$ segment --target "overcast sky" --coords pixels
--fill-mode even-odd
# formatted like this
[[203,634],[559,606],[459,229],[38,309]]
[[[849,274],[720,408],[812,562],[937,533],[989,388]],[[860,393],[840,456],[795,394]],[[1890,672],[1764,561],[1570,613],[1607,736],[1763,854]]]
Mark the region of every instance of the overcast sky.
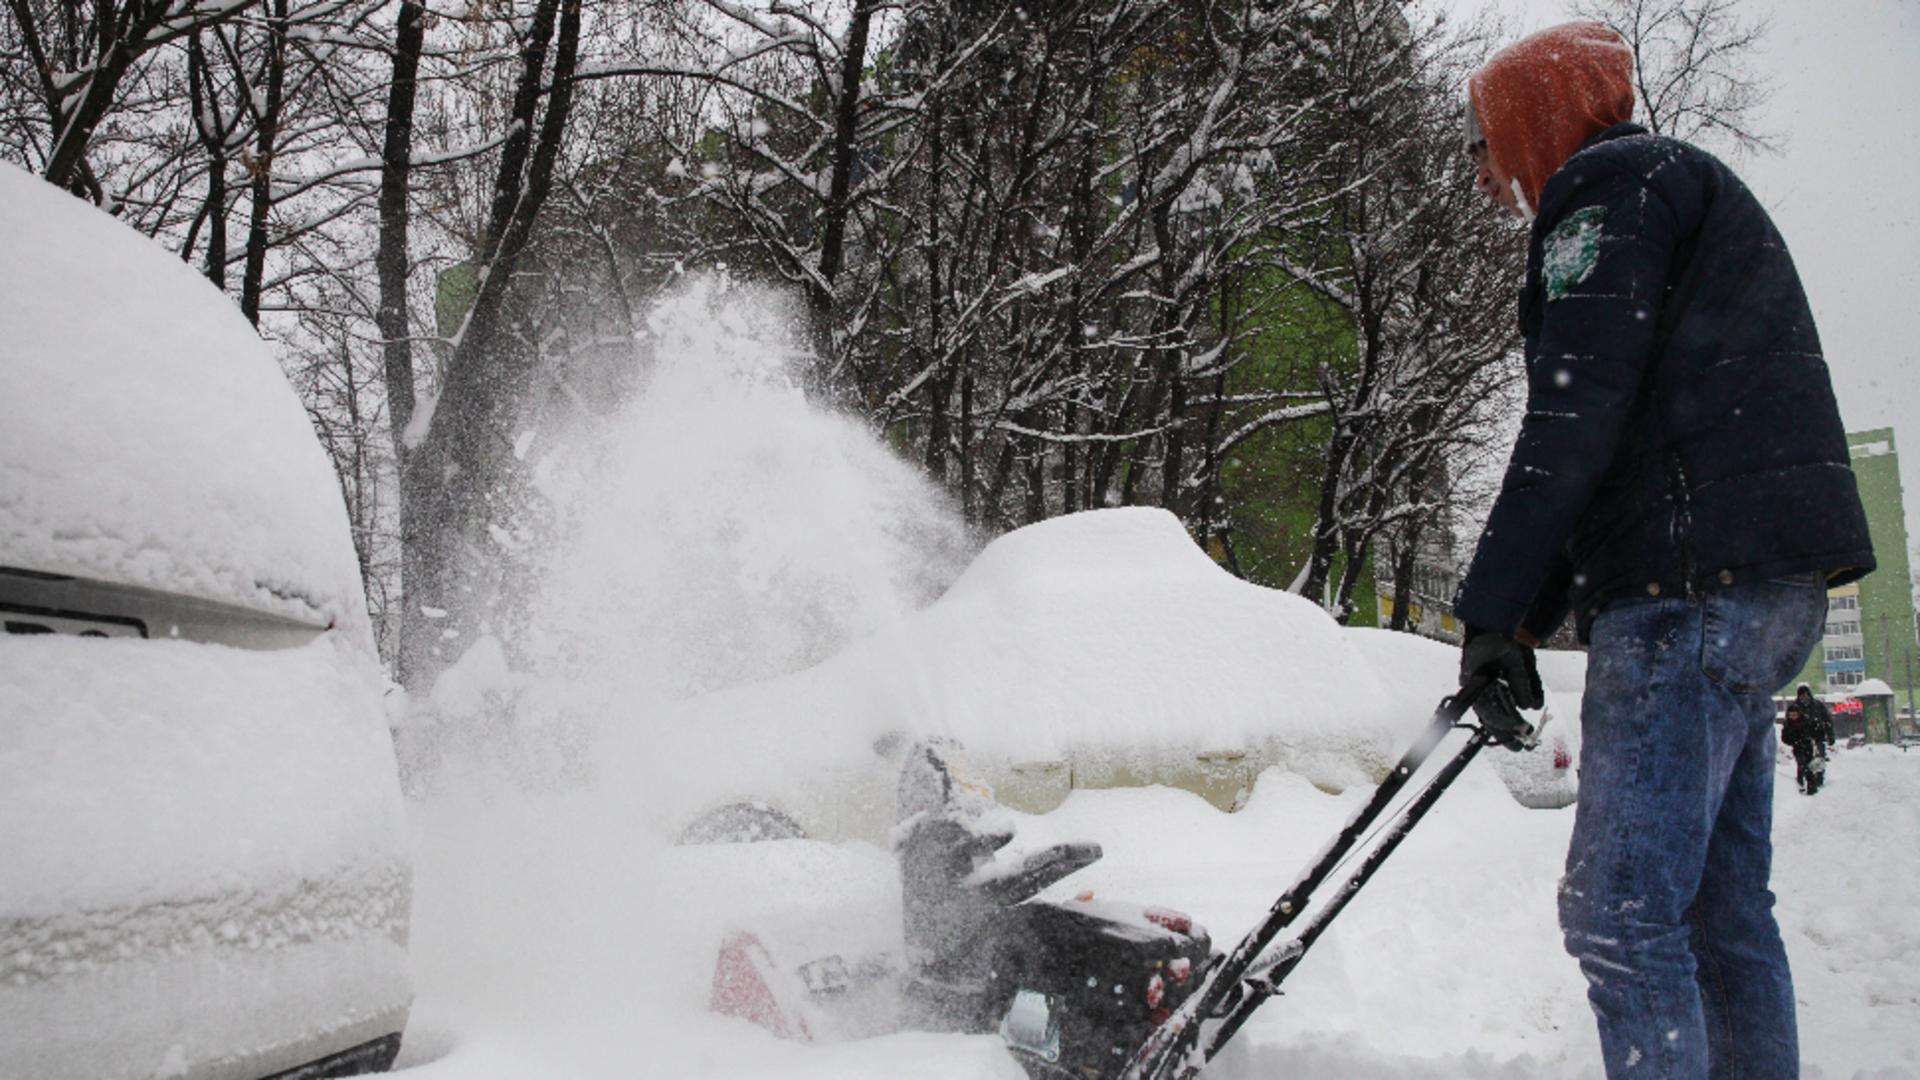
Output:
[[[1781,155],[1729,159],[1772,213],[1795,258],[1813,307],[1847,428],[1894,427],[1901,457],[1910,539],[1920,538],[1920,207],[1920,0],[1741,0],[1741,8],[1772,23],[1754,67],[1772,83],[1773,96],[1759,125],[1784,143]],[[1449,0],[1462,13],[1485,7],[1501,12],[1518,35],[1568,20],[1565,0]]]

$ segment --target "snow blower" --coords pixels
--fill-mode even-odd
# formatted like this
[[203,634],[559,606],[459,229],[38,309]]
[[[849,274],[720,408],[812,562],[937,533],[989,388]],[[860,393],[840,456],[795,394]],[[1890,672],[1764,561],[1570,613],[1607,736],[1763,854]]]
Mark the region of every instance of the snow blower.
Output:
[[[710,1001],[714,1011],[746,1018],[784,1037],[812,1040],[875,1035],[902,1028],[999,1034],[1033,1080],[1184,1080],[1195,1075],[1278,988],[1313,944],[1491,737],[1485,728],[1462,721],[1468,708],[1502,711],[1503,729],[1532,735],[1502,687],[1475,680],[1441,703],[1424,732],[1340,833],[1230,953],[1214,952],[1208,933],[1185,914],[1166,908],[1092,899],[1041,900],[1037,894],[1102,857],[1097,843],[1059,844],[1013,862],[996,857],[1013,835],[996,821],[989,792],[969,782],[958,746],[938,739],[913,746],[902,769],[894,849],[902,871],[901,918],[898,950],[873,947],[872,916],[860,930],[810,924],[776,933],[734,934],[723,947]],[[1367,836],[1439,743],[1456,726],[1472,734],[1423,789],[1391,815],[1377,839]],[[1372,845],[1342,886],[1283,947],[1267,951],[1358,845]],[[864,932],[869,947],[833,948],[857,940]]]
[[1101,858],[1097,843],[1062,843],[1014,860],[998,855],[1014,836],[986,787],[970,780],[962,749],[949,740],[916,743],[906,754],[898,786],[899,822],[891,838],[901,874],[901,902],[890,947],[881,912],[862,910],[757,920],[753,930],[733,932],[722,945],[710,999],[711,1010],[749,1020],[783,1037],[812,1042],[864,1037],[902,1029],[1001,1034],[1031,1076],[1059,1080],[1115,1075],[1150,1032],[1186,1000],[1213,957],[1208,936],[1189,916],[1171,909],[1081,897],[1059,901],[1037,899],[1044,889]]

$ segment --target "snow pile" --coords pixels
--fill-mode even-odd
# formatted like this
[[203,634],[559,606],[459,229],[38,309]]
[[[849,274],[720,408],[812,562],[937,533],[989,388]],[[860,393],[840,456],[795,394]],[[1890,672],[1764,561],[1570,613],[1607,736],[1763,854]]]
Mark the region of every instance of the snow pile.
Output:
[[[1575,766],[1580,752],[1579,703],[1585,680],[1585,652],[1540,650],[1536,656],[1547,698],[1545,708],[1530,717],[1539,729],[1538,745],[1522,753],[1491,747],[1484,756],[1521,805],[1545,810],[1571,805],[1578,793]],[[1370,628],[1354,628],[1347,633],[1396,696],[1400,710],[1409,715],[1431,710],[1458,682],[1459,646],[1410,634]]]
[[70,575],[230,603],[320,626],[339,625],[366,640],[369,630],[336,479],[272,353],[218,290],[178,259],[95,208],[10,165],[0,170],[0,358],[0,562],[12,567]]
[[1205,556],[1172,514],[1160,509],[1130,508],[1079,513],[1029,526],[995,540],[917,624],[876,650],[881,660],[921,669],[909,682],[898,716],[920,732],[948,734],[983,750],[1038,756],[1063,753],[1074,746],[1240,745],[1277,737],[1304,754],[1319,746],[1366,756],[1371,744],[1394,725],[1389,700],[1366,664],[1326,612],[1298,596],[1249,584],[1226,573]]

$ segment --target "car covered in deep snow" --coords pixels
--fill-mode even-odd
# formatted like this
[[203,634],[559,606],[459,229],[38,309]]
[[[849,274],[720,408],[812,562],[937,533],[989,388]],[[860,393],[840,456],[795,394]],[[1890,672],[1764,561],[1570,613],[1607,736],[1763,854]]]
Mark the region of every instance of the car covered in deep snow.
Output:
[[378,663],[344,506],[330,465],[273,355],[224,296],[180,260],[96,209],[11,166],[0,166],[0,1036],[0,1077],[219,1080],[346,1075],[385,1067],[393,1059],[412,998],[405,953],[411,885],[402,803]]
[[[1033,814],[1052,810],[1076,789],[1163,785],[1187,790],[1230,812],[1245,804],[1263,771],[1278,768],[1331,791],[1380,781],[1454,685],[1458,648],[1411,635],[1343,628],[1310,600],[1236,579],[1207,559],[1172,514],[1154,508],[1089,511],[1032,524],[993,540],[939,600],[891,629],[800,672],[689,699],[655,724],[615,734],[603,770],[625,761],[675,761],[674,777],[632,784],[658,824],[690,842],[729,839],[883,837],[896,820],[893,789],[898,750],[928,736],[956,742],[1002,804]],[[1576,736],[1554,720],[1540,746],[1523,754],[1492,754],[1493,766],[1522,804],[1551,808],[1572,802]]]

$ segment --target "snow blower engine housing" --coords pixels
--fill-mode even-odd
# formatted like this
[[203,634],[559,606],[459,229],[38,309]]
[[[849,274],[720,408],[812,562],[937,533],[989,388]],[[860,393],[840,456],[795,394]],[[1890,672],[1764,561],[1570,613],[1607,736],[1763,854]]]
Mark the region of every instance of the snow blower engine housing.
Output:
[[1136,1049],[1197,986],[1211,957],[1210,937],[1187,916],[1173,910],[1081,897],[1059,901],[1035,899],[1041,891],[1102,857],[1097,843],[1058,844],[1013,862],[996,857],[1014,836],[985,788],[970,782],[956,744],[927,740],[912,747],[902,767],[895,846],[902,873],[904,936],[903,997],[910,1027],[977,1032],[999,1031],[1030,1076],[1047,1080],[1100,1080],[1118,1075]]

